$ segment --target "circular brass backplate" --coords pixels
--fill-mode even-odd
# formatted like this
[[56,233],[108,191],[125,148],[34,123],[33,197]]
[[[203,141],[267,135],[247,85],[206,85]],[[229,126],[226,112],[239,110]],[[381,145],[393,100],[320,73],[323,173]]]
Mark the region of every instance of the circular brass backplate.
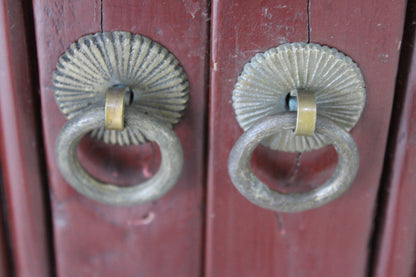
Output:
[[[123,86],[127,87],[133,95],[131,99],[131,105],[135,106],[140,112],[150,115],[171,125],[178,123],[182,117],[188,102],[189,84],[186,74],[173,54],[159,44],[143,36],[120,31],[115,32],[107,32],[84,36],[74,43],[70,47],[59,59],[56,70],[53,75],[53,81],[55,92],[55,97],[60,110],[69,120],[94,104],[102,103],[103,109],[107,90],[112,87]],[[117,143],[122,145],[139,144],[148,141],[141,131],[126,127],[123,131],[107,130],[103,127],[93,131],[91,135],[108,143]]]
[[[247,64],[238,79],[233,92],[233,104],[239,124],[246,131],[254,124],[269,116],[275,115],[289,111],[288,98],[291,91],[297,89],[305,90],[315,94],[318,115],[328,118],[343,128],[348,131],[356,124],[364,108],[366,96],[365,86],[362,75],[357,65],[347,56],[335,49],[311,43],[292,43],[281,45],[258,54]],[[301,152],[320,148],[330,143],[326,138],[319,134],[311,136],[295,136],[293,131],[295,126],[265,140],[263,144],[275,150],[294,152]]]

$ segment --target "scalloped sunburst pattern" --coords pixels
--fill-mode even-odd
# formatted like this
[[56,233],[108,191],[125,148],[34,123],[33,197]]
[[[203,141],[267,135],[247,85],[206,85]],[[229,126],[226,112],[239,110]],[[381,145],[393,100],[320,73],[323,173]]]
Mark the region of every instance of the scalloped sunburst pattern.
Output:
[[[59,59],[56,70],[53,75],[53,81],[55,92],[55,97],[60,110],[70,119],[92,105],[98,103],[104,103],[106,91],[113,86],[127,86],[133,93],[133,106],[142,112],[150,115],[171,125],[178,123],[182,117],[188,102],[189,83],[186,75],[176,58],[166,49],[159,44],[141,35],[133,35],[127,32],[106,32],[82,37],[67,50]],[[93,131],[91,135],[108,143],[117,143],[122,145],[139,144],[147,141],[145,137],[140,131],[132,129],[127,125],[123,131],[106,130],[103,128]]]
[[[288,93],[295,89],[303,89],[315,94],[317,105],[317,113],[330,119],[348,131],[356,124],[364,108],[366,95],[365,86],[362,75],[358,67],[351,59],[335,49],[316,44],[298,43],[292,43],[279,46],[258,54],[253,57],[250,63],[246,64],[243,71],[239,77],[233,92],[233,106],[235,110],[237,119],[241,127],[246,130],[265,117],[289,111],[286,101]],[[306,136],[294,136],[293,130],[289,127],[288,131],[274,135],[262,143],[275,150],[294,152],[301,152],[320,148],[330,143],[322,136],[318,134],[310,137]]]

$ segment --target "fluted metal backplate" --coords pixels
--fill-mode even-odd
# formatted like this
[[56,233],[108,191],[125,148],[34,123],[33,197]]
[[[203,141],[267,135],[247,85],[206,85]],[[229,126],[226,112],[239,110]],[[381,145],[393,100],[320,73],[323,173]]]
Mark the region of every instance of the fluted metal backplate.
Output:
[[[315,94],[317,103],[317,115],[328,118],[343,128],[348,131],[356,124],[364,108],[366,95],[365,86],[362,75],[357,65],[347,56],[335,49],[311,43],[291,43],[281,45],[258,54],[247,64],[238,79],[233,92],[233,104],[239,124],[246,131],[254,124],[269,116],[275,115],[289,111],[288,104],[289,93],[296,89],[301,89]],[[288,126],[287,130],[266,139],[263,144],[275,150],[294,152],[301,152],[320,148],[330,143],[324,136],[317,134],[310,137],[306,136],[295,136],[293,130],[295,126]]]
[[[124,86],[129,88],[133,94],[131,105],[141,112],[152,116],[171,125],[178,123],[182,117],[188,102],[189,83],[186,75],[176,58],[166,49],[159,44],[143,36],[120,31],[115,32],[107,32],[84,36],[74,43],[70,47],[59,59],[56,70],[53,75],[53,81],[56,101],[60,109],[69,120],[91,106],[101,102],[104,108],[106,92],[109,88],[116,86]],[[148,141],[140,130],[127,127],[123,131],[107,130],[103,127],[92,131],[91,135],[108,143],[117,143],[121,145],[138,144]]]

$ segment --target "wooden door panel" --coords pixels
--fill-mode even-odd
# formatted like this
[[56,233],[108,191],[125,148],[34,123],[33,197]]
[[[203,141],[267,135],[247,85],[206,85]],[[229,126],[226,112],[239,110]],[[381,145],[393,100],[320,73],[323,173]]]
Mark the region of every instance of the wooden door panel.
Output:
[[[405,1],[307,1],[233,1],[212,2],[210,122],[209,131],[208,195],[206,221],[205,276],[366,276],[376,199],[383,162],[404,19]],[[44,134],[50,184],[57,274],[63,276],[199,276],[202,270],[204,199],[204,160],[207,69],[207,52],[209,11],[207,1],[108,1],[104,0],[70,1],[34,0],[34,11],[37,37]],[[101,31],[129,31],[147,36],[168,48],[179,60],[190,78],[191,100],[183,121],[174,129],[181,139],[185,154],[185,167],[178,185],[166,196],[149,204],[128,208],[112,207],[89,200],[75,192],[62,178],[56,166],[54,154],[55,139],[65,121],[54,100],[51,77],[59,55],[81,36]],[[255,54],[284,43],[296,41],[309,41],[334,47],[348,55],[360,66],[366,82],[368,98],[362,118],[352,132],[360,151],[361,163],[358,175],[350,190],[334,202],[315,210],[296,214],[274,213],[252,205],[235,190],[228,176],[227,164],[229,151],[242,132],[236,120],[231,101],[232,89],[243,67]],[[290,191],[306,190],[319,185],[332,174],[337,162],[336,152],[330,148],[303,154],[287,154],[259,147],[253,155],[252,169],[263,180],[274,188]],[[156,172],[160,162],[160,152],[154,144],[135,147],[110,146],[85,137],[79,151],[80,162],[94,175],[101,179],[126,185],[146,179]],[[403,180],[400,191],[386,209],[398,210],[399,197],[410,196],[411,181]],[[380,244],[391,252],[387,227],[393,222],[404,222],[406,217],[386,219]],[[397,265],[387,254],[376,261],[388,267]],[[411,165],[411,146],[406,146],[409,152],[405,163]],[[401,240],[393,246],[404,247],[405,243]],[[410,204],[407,215],[413,214]],[[387,258],[392,265],[383,262]]]
[[18,277],[40,277],[49,276],[53,262],[50,250],[50,235],[48,228],[47,200],[44,196],[45,185],[42,158],[41,126],[38,121],[40,117],[37,109],[37,91],[35,90],[36,76],[32,76],[36,71],[32,70],[37,61],[30,59],[35,51],[31,51],[34,42],[30,40],[34,35],[31,28],[33,24],[29,14],[24,14],[27,8],[30,12],[31,4],[26,1],[15,0],[17,1],[1,1],[0,6],[0,128],[0,149],[4,187],[1,205],[5,208],[4,212],[7,216],[10,244],[12,257],[6,258],[13,260],[13,274]]
[[[277,238],[285,236],[295,225],[283,225],[280,217],[252,205],[234,189],[228,174],[227,163],[229,153],[233,145],[242,132],[235,118],[231,100],[232,90],[243,67],[255,54],[282,43],[293,41],[308,41],[307,16],[307,1],[252,1],[243,4],[239,1],[213,1],[212,6],[210,116],[210,127],[208,179],[207,225],[206,258],[205,272],[207,277],[220,276],[289,276],[287,268],[293,264],[290,258],[283,250],[290,246],[286,240]],[[297,155],[282,154],[282,160],[278,166],[283,173],[288,172],[293,165],[292,161],[296,161]],[[263,165],[270,164],[277,166],[272,157],[265,157]],[[256,156],[266,155],[270,152],[259,147]]]
[[374,266],[372,270],[373,276],[382,277],[406,277],[415,276],[416,248],[416,156],[416,128],[415,124],[416,116],[416,50],[415,46],[416,28],[414,21],[416,17],[416,5],[415,1],[409,1],[400,64],[397,81],[397,85],[390,130],[390,134],[382,185],[379,221],[377,232],[378,236]]
[[[37,40],[44,131],[52,204],[57,276],[199,276],[202,267],[201,260],[202,250],[204,154],[207,75],[206,66],[208,8],[206,1],[75,1],[35,0],[34,5]],[[142,34],[162,44],[178,58],[188,75],[190,84],[190,102],[182,122],[174,128],[183,145],[185,165],[180,179],[177,184],[165,197],[148,204],[130,207],[112,207],[89,200],[74,191],[62,178],[57,168],[54,153],[55,139],[65,120],[64,116],[59,112],[53,96],[52,75],[59,56],[81,36],[101,31],[112,31],[116,30]],[[124,184],[132,184],[148,178],[157,171],[160,160],[158,148],[154,144],[131,147],[109,146],[86,137],[81,144],[79,154],[81,163],[93,174],[103,180]]]
[[[402,1],[309,1],[254,1],[244,4],[239,1],[213,1],[212,6],[212,19],[210,127],[210,149],[209,153],[206,276],[366,276],[368,260],[368,246],[371,238],[377,193],[382,169],[395,81],[406,2]],[[359,172],[350,190],[333,202],[321,208],[301,213],[276,213],[254,206],[241,196],[233,186],[227,172],[227,164],[229,151],[242,132],[236,120],[231,101],[233,87],[245,64],[257,53],[284,43],[307,40],[336,48],[348,55],[360,66],[367,86],[367,103],[362,117],[351,133],[358,145],[361,160]],[[299,155],[276,152],[260,146],[253,155],[252,166],[255,173],[274,188],[294,191],[305,190],[318,186],[332,174],[338,160],[334,150],[329,148]]]

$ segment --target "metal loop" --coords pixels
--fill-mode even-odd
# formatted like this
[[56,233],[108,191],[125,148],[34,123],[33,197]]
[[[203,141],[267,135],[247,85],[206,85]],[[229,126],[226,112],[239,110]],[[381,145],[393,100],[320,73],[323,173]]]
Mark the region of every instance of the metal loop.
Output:
[[338,165],[334,174],[326,183],[310,191],[298,193],[285,194],[272,190],[255,176],[251,170],[250,162],[254,149],[266,138],[293,127],[296,125],[296,114],[292,113],[287,113],[267,118],[255,124],[250,128],[238,139],[230,153],[228,166],[231,179],[238,191],[253,203],[264,208],[281,212],[296,212],[303,211],[319,207],[337,198],[349,188],[355,177],[358,169],[359,161],[359,153],[356,145],[349,133],[335,123],[324,117],[318,116],[317,119],[315,132],[326,137],[331,141],[338,154]]
[[127,87],[113,87],[108,89],[106,93],[105,110],[105,128],[108,130],[124,130],[124,119],[125,99],[126,93],[128,89]]
[[296,90],[292,93],[296,94],[297,100],[297,116],[296,127],[294,133],[295,136],[312,136],[315,131],[317,111],[315,93],[302,90]]
[[94,129],[105,126],[105,114],[104,107],[99,107],[95,106],[75,117],[66,123],[59,134],[56,143],[55,152],[58,166],[65,180],[77,191],[87,197],[100,202],[113,205],[127,205],[140,204],[155,200],[161,197],[169,191],[177,181],[182,170],[183,162],[183,153],[181,144],[179,139],[169,126],[159,121],[132,108],[127,109],[125,115],[125,124],[131,128],[140,130],[150,141],[154,141],[159,145],[161,154],[161,164],[157,173],[150,179],[142,183],[133,186],[123,187],[105,183],[97,180],[88,173],[85,170],[80,164],[77,157],[77,147],[82,137],[89,132]]

